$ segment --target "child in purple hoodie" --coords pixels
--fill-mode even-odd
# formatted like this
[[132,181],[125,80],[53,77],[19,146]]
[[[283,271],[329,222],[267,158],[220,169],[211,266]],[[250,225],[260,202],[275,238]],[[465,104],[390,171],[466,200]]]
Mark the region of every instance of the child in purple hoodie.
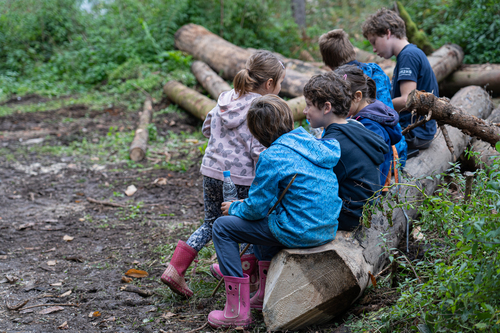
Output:
[[[186,242],[179,240],[169,265],[161,277],[161,281],[168,285],[172,291],[189,298],[193,293],[189,288],[184,278],[185,273],[197,254],[212,238],[212,226],[216,219],[222,216],[221,205],[224,200],[222,191],[223,181],[223,171],[229,170],[233,181],[236,185],[239,200],[247,198],[250,186],[255,176],[255,167],[260,154],[266,148],[253,137],[247,126],[247,113],[253,100],[264,95],[271,94],[277,95],[281,89],[281,84],[285,75],[285,68],[282,62],[269,51],[260,51],[253,54],[247,61],[245,68],[238,72],[234,80],[234,89],[223,93],[219,97],[217,105],[207,116],[203,124],[202,131],[209,140],[202,162],[200,172],[204,175],[203,182],[205,217],[204,222],[189,238]],[[242,255],[242,265],[245,273],[253,277],[251,282],[257,283],[256,264],[256,257],[252,254]]]
[[[402,138],[401,130],[396,126],[399,121],[399,114],[394,110],[375,98],[376,90],[376,83],[355,65],[344,65],[337,68],[334,72],[342,76],[351,84],[352,98],[351,107],[348,116],[362,123],[368,129],[382,137],[388,146],[390,147],[398,143]],[[388,153],[384,154],[384,161],[379,167],[381,185],[389,185],[386,181],[390,181],[390,175],[396,173],[397,155],[396,149],[389,149]]]

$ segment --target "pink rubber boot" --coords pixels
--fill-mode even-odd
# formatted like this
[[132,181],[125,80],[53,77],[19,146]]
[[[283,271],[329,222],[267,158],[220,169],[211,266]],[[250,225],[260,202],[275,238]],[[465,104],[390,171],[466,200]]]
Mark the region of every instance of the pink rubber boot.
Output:
[[172,291],[180,295],[187,297],[191,297],[193,293],[189,288],[184,278],[184,274],[198,253],[186,243],[183,241],[179,240],[171,260],[167,268],[161,276],[161,281],[169,286]]
[[[251,293],[257,290],[259,285],[258,273],[258,269],[257,265],[258,261],[254,254],[248,254],[241,256],[241,261],[242,265],[243,273],[249,275],[250,283],[250,293]],[[219,281],[223,276],[223,275],[218,264],[213,264],[210,266],[210,270],[213,276]]]
[[250,305],[249,276],[245,273],[243,278],[228,276],[224,276],[224,279],[226,291],[226,303],[223,311],[217,310],[210,312],[208,319],[209,324],[214,328],[228,328],[241,326],[244,328],[249,328],[252,323],[252,319],[250,309]]
[[259,275],[260,279],[259,284],[259,288],[255,295],[251,298],[250,303],[250,307],[253,309],[262,310],[263,306],[263,301],[265,293],[265,288],[267,277],[268,270],[270,265],[271,261],[260,261],[258,262],[259,270]]

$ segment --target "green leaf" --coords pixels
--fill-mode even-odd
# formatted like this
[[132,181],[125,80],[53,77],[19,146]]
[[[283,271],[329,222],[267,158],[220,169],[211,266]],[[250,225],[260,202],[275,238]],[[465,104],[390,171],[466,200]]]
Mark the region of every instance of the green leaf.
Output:
[[500,141],[498,141],[495,146],[495,147],[498,153],[499,151],[500,153]]

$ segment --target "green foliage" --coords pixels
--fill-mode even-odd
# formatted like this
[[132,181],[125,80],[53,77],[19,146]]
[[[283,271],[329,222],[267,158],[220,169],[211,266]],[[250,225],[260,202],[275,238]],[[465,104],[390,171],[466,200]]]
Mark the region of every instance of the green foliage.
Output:
[[500,62],[500,50],[497,46],[500,42],[500,9],[500,3],[496,0],[424,0],[422,1],[405,1],[405,6],[420,28],[424,30],[431,38],[431,42],[437,47],[447,43],[456,43],[464,49],[465,54],[464,63],[483,63],[487,62],[496,63]]
[[[376,328],[381,332],[417,331],[417,327],[432,332],[500,332],[500,262],[499,258],[500,242],[500,159],[498,157],[491,168],[476,171],[470,201],[464,200],[463,196],[457,196],[457,187],[460,194],[464,192],[466,178],[458,172],[458,166],[454,166],[451,170],[452,181],[438,191],[437,195],[426,197],[424,204],[420,209],[422,216],[418,224],[427,238],[426,242],[429,248],[424,261],[414,262],[415,270],[422,282],[408,268],[400,264],[402,281],[399,285],[400,297],[394,306],[363,320],[363,329]],[[360,328],[357,322],[352,328]]]

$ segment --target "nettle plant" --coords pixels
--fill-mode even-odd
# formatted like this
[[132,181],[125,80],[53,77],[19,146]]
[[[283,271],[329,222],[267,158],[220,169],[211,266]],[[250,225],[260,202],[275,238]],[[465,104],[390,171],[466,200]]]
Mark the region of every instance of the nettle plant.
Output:
[[[362,319],[362,325],[358,322],[351,325],[354,330],[376,329],[382,332],[460,332],[500,332],[500,262],[499,258],[500,242],[500,157],[495,156],[490,167],[485,165],[474,172],[471,196],[465,199],[466,177],[460,173],[459,164],[453,164],[446,175],[447,179],[432,196],[425,196],[419,210],[421,214],[419,221],[415,221],[413,227],[420,226],[422,232],[425,236],[420,245],[426,251],[423,259],[412,263],[419,280],[407,267],[400,266],[402,277],[397,287],[400,296],[396,304],[377,313],[373,313]],[[469,152],[470,158],[480,158]],[[500,144],[497,149],[500,153]]]

